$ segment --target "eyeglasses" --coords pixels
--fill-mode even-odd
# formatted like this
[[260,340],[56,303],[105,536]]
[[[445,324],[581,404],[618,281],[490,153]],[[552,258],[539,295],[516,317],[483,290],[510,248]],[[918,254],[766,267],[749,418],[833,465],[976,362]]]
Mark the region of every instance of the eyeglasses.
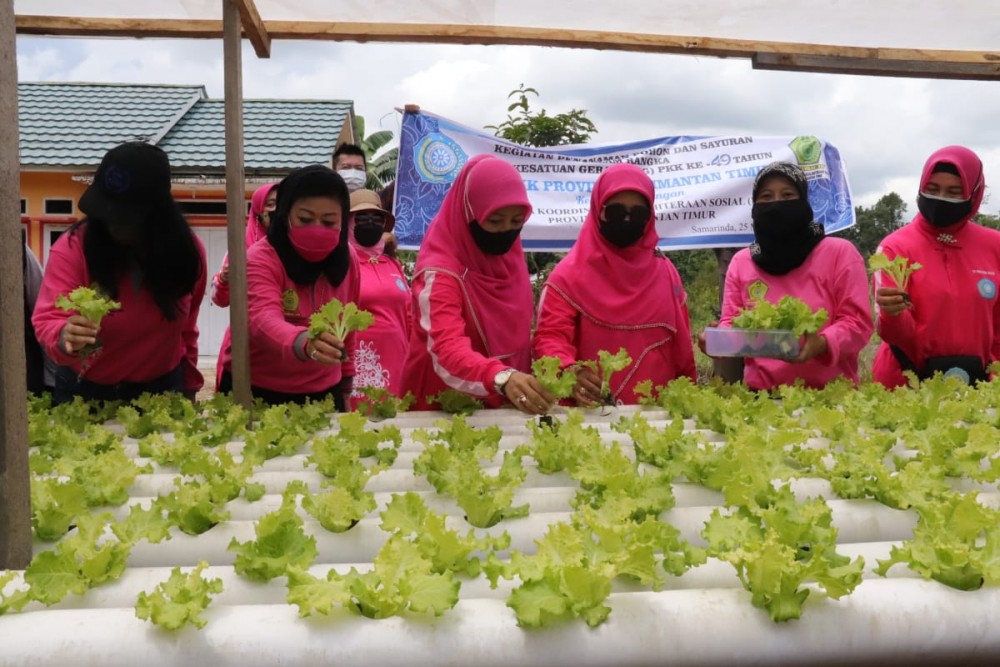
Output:
[[651,216],[651,211],[649,207],[641,205],[637,205],[627,209],[624,204],[618,203],[613,203],[604,205],[603,212],[605,220],[614,225],[623,224],[627,218],[636,225],[645,226]]
[[356,224],[375,224],[384,225],[385,221],[385,216],[380,213],[359,213],[354,213],[354,220]]

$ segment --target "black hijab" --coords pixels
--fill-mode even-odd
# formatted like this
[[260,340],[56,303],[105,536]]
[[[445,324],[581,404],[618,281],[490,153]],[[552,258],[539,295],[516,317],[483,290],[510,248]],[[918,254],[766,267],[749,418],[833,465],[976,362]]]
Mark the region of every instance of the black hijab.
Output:
[[753,203],[752,213],[755,241],[750,247],[751,258],[760,269],[773,275],[784,275],[803,264],[811,252],[825,236],[824,228],[813,220],[813,212],[808,200],[808,186],[806,176],[799,167],[787,162],[774,162],[760,171],[754,181],[752,199],[756,202],[760,188],[765,179],[772,177],[780,177],[790,182],[801,197],[797,200]]

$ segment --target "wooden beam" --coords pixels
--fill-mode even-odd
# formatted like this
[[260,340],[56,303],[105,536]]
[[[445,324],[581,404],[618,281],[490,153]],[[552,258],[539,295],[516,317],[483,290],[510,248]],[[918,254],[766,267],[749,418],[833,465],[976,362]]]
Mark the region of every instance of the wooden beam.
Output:
[[948,63],[925,61],[876,59],[867,59],[848,57],[793,54],[760,53],[753,56],[752,65],[753,69],[846,74],[866,74],[877,76],[953,79],[980,80],[1000,80],[1000,62],[990,63]]
[[232,0],[220,0],[223,4],[223,20],[225,27],[223,43],[224,52],[225,137],[226,171],[227,230],[230,294],[230,325],[232,360],[233,399],[250,412],[252,407],[250,384],[248,336],[248,292],[246,270],[245,209],[243,110],[241,34],[240,10]]
[[[271,39],[461,44],[528,45],[713,56],[751,58],[761,53],[834,57],[844,59],[845,73],[874,73],[874,68],[860,65],[873,61],[940,62],[943,66],[926,76],[946,78],[969,78],[967,69],[956,65],[972,63],[987,64],[1000,63],[1000,52],[954,50],[906,49],[777,42],[676,35],[461,24],[424,24],[298,21],[268,21],[266,30]],[[178,37],[217,38],[221,36],[221,22],[200,20],[156,20],[23,16],[16,16],[18,32],[26,34],[152,37]],[[972,79],[982,75],[976,70]],[[857,71],[849,68],[857,64]]]
[[3,315],[0,319],[0,569],[24,569],[32,558],[32,539],[30,517],[30,480],[29,476],[24,328],[24,289],[19,194],[19,141],[17,72],[13,0],[0,0],[0,45],[5,45],[0,51],[0,311]]
[[253,0],[236,0],[239,9],[243,30],[253,46],[256,54],[260,58],[270,58],[270,38]]

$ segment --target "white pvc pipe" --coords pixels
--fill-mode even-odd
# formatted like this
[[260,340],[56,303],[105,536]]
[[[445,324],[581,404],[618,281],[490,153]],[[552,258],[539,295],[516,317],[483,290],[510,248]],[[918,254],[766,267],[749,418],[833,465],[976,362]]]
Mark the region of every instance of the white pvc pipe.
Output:
[[[139,591],[150,591],[170,576],[171,566],[157,567],[130,567],[119,580],[92,589],[84,596],[69,596],[49,609],[69,609],[126,607],[134,604]],[[215,602],[222,605],[279,604],[285,602],[287,590],[285,577],[279,577],[267,583],[252,581],[237,574],[232,566],[210,566],[201,573],[204,579],[220,578],[223,582],[224,591],[215,598]],[[706,563],[691,569],[678,578],[661,572],[664,579],[664,590],[738,588],[742,586],[731,564],[711,557]],[[456,576],[461,583],[460,595],[462,599],[486,598],[506,600],[520,581],[499,580],[497,588],[493,590],[484,575],[474,578]],[[873,542],[875,543],[838,545],[838,553],[853,559],[861,555],[865,560],[864,580],[879,578],[872,572],[877,560],[888,558],[892,547],[899,542]],[[310,573],[324,579],[331,568],[343,575],[353,568],[364,573],[372,568],[372,562],[352,563],[321,563],[308,568]],[[613,583],[613,592],[636,592],[649,591],[649,587],[620,576]],[[892,578],[919,578],[917,574],[902,565],[896,565],[887,575]],[[25,611],[39,611],[45,608],[39,603],[32,603]],[[12,590],[15,586],[11,584],[7,589]]]
[[209,624],[200,631],[190,628],[171,634],[136,618],[133,607],[20,613],[0,618],[0,666],[90,664],[106,666],[211,665],[219,667],[335,664],[401,667],[466,664],[481,667],[510,667],[571,664],[583,667],[615,665],[773,665],[822,663],[917,664],[995,664],[1000,655],[1000,627],[993,619],[1000,604],[1000,589],[986,589],[972,594],[915,579],[868,580],[851,595],[838,601],[811,595],[801,619],[778,625],[749,603],[749,593],[737,588],[611,594],[608,603],[612,611],[606,622],[595,630],[578,621],[527,632],[516,625],[513,611],[500,599],[465,599],[440,618],[412,614],[375,621],[338,609],[329,617],[300,619],[291,605],[212,605],[204,614]]

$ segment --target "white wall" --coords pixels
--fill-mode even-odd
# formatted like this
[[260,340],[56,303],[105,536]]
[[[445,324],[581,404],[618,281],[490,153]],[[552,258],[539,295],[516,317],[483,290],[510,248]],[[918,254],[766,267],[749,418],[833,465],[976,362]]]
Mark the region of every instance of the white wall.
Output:
[[217,358],[225,330],[229,323],[229,309],[216,306],[211,300],[211,277],[218,271],[227,252],[227,229],[223,227],[211,227],[193,226],[194,230],[205,246],[208,264],[208,285],[198,318],[199,333],[199,352],[203,364],[213,365]]

